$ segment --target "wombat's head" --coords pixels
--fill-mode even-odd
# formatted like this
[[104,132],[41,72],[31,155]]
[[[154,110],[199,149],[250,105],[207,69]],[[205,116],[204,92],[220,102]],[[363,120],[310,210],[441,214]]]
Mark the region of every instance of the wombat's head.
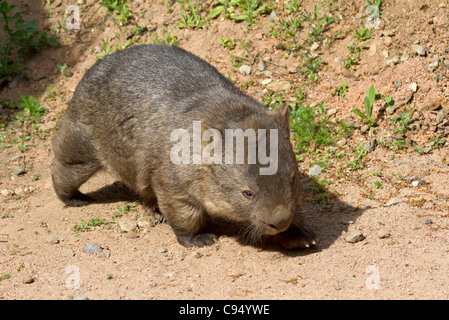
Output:
[[[256,241],[263,235],[273,235],[285,231],[290,225],[293,218],[298,197],[299,186],[297,165],[290,141],[289,117],[288,106],[272,111],[263,109],[259,112],[251,115],[243,116],[234,121],[220,124],[230,128],[212,129],[205,137],[203,129],[203,140],[216,141],[217,136],[223,139],[222,143],[203,145],[203,162],[205,154],[218,155],[214,160],[222,159],[222,164],[213,161],[213,156],[209,160],[212,164],[203,165],[205,172],[200,198],[203,206],[211,215],[230,220],[244,222],[250,226],[249,237]],[[240,146],[238,141],[245,141]],[[218,158],[220,151],[223,156]],[[213,139],[207,140],[211,135]]]

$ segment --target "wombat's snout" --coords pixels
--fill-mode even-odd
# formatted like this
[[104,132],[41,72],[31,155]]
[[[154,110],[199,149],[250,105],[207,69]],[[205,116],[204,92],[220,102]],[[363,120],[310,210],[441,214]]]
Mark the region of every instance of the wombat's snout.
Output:
[[293,211],[283,206],[277,208],[269,215],[263,216],[260,220],[265,226],[265,233],[269,235],[274,235],[284,231],[289,227],[292,221],[293,217]]

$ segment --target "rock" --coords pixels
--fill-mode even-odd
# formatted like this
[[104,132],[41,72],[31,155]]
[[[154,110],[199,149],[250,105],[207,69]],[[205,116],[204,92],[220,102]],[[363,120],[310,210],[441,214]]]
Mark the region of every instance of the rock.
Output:
[[388,238],[392,235],[389,232],[383,229],[381,230],[379,230],[378,235],[379,238],[382,239]]
[[395,109],[399,108],[403,106],[409,102],[413,96],[413,92],[410,90],[401,90],[401,92],[396,95],[394,99],[395,104],[394,105]]
[[444,60],[443,63],[445,67],[449,69],[449,60]]
[[318,175],[322,173],[322,168],[317,164],[316,164],[309,170],[308,175],[310,176],[314,176]]
[[14,162],[23,158],[24,157],[20,154],[18,154],[14,155],[13,157],[11,157],[9,161],[12,162]]
[[10,190],[6,189],[2,189],[1,191],[0,189],[0,195],[5,196],[7,196],[11,194]]
[[62,255],[66,257],[73,257],[75,256],[75,252],[71,249],[67,249],[63,251],[62,250]]
[[340,139],[342,140],[337,141],[337,145],[341,147],[345,145],[347,142],[348,141],[344,138]]
[[414,44],[410,47],[417,53],[417,54],[421,56],[425,56],[426,55],[426,51],[424,47],[420,45]]
[[261,82],[262,85],[266,85],[272,82],[272,79],[266,79],[262,81]]
[[14,194],[19,195],[19,196],[24,195],[24,191],[23,189],[19,187],[19,188],[14,189]]
[[290,89],[291,87],[291,83],[288,81],[279,81],[277,82],[273,82],[267,85],[267,89],[277,92],[280,91],[285,91]]
[[368,132],[370,128],[369,126],[365,124],[364,126],[363,124],[360,128],[360,132],[363,134]]
[[16,167],[14,171],[14,175],[18,176],[26,173],[26,171],[23,167],[19,165],[19,166]]
[[428,224],[433,224],[433,221],[430,219],[428,219],[423,223]]
[[405,53],[405,55],[404,53],[402,57],[401,55],[401,59],[400,57],[401,62],[407,61],[410,57],[409,54]]
[[139,236],[136,232],[132,231],[128,231],[130,232],[126,232],[124,236],[127,238],[132,239],[138,238]]
[[73,300],[89,300],[87,296],[85,295],[81,295],[74,297]]
[[315,42],[311,45],[310,49],[311,53],[315,52],[319,47],[319,43]]
[[269,16],[269,20],[272,22],[275,21],[277,15],[275,11],[272,11]]
[[425,184],[425,180],[421,179],[417,180],[416,180],[412,182],[412,186],[416,187],[421,185]]
[[369,153],[374,151],[376,146],[377,146],[377,140],[375,139],[371,139],[371,140],[365,143],[363,148]]
[[398,88],[402,85],[402,82],[399,80],[395,80],[394,83],[395,87]]
[[386,61],[385,65],[388,66],[394,65],[398,63],[400,61],[400,57],[398,56],[396,56]]
[[333,108],[332,108],[328,110],[326,114],[327,114],[328,117],[330,117],[336,114],[337,113],[337,109]]
[[240,73],[244,75],[247,75],[251,73],[251,67],[247,65],[242,65],[239,69]]
[[266,66],[265,63],[261,60],[258,64],[258,70],[260,71],[264,71],[266,70]]
[[51,235],[47,235],[46,239],[46,243],[54,245],[54,244],[58,244],[60,242],[54,234],[49,234]]
[[391,199],[384,205],[387,207],[389,207],[403,202],[403,199],[402,199],[398,197],[395,197]]
[[416,82],[414,82],[412,83],[407,87],[413,92],[416,92],[418,87],[418,86]]
[[386,36],[383,41],[386,46],[390,46],[391,45],[393,41],[391,37],[390,36]]
[[24,78],[24,74],[22,73],[17,75],[13,78],[13,79],[8,85],[9,88],[16,88],[19,84]]
[[151,227],[155,227],[156,225],[155,219],[154,219],[151,217],[144,216],[146,217],[142,217],[138,218],[137,222],[137,226],[140,228]]
[[128,217],[124,217],[117,222],[119,226],[122,231],[127,232],[134,231],[138,225],[137,221],[134,220]]
[[168,251],[168,249],[164,247],[163,247],[159,249],[158,252],[159,253],[167,253]]
[[352,243],[356,243],[361,241],[365,239],[366,238],[361,231],[357,230],[349,231],[345,238],[347,242]]
[[382,36],[387,37],[391,37],[395,35],[395,32],[392,30],[385,30],[382,32]]
[[22,283],[26,284],[30,284],[34,282],[34,278],[30,275],[26,275],[22,277]]
[[40,130],[45,131],[53,129],[56,127],[56,122],[54,121],[49,121],[49,122],[42,124],[39,128]]
[[440,112],[437,112],[436,119],[437,124],[439,124],[445,119],[447,115],[446,112],[442,111],[438,111]]
[[92,255],[96,253],[102,253],[103,251],[103,250],[98,244],[94,243],[89,243],[84,246],[83,251],[84,252],[88,254]]

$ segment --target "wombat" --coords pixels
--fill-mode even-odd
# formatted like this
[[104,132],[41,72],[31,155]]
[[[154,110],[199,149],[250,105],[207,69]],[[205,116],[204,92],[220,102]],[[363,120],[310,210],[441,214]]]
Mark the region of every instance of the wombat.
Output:
[[[105,169],[140,195],[148,212],[157,216],[156,207],[172,228],[179,243],[185,246],[205,246],[215,242],[220,232],[211,231],[214,225],[221,226],[226,222],[230,229],[234,228],[239,238],[256,245],[267,242],[280,244],[287,248],[304,248],[315,244],[314,234],[304,226],[301,206],[299,172],[290,140],[289,111],[287,106],[272,111],[243,93],[207,62],[176,46],[160,45],[138,45],[112,54],[97,62],[87,71],[77,87],[54,139],[54,160],[51,167],[53,184],[58,197],[68,206],[78,206],[96,202],[93,198],[79,191],[79,187],[100,169]],[[219,140],[231,129],[242,130],[247,161],[237,163],[237,137],[231,137],[231,148],[224,153],[227,141]],[[257,149],[250,149],[251,132],[256,132],[258,159],[250,153]],[[209,150],[215,161],[198,160],[198,151]],[[201,135],[208,131],[209,139],[192,137],[199,128]],[[271,155],[270,169],[259,155]],[[186,155],[178,138],[191,153]],[[174,133],[189,134],[185,138]],[[264,169],[273,172],[262,175]],[[267,134],[275,131],[278,136]]]

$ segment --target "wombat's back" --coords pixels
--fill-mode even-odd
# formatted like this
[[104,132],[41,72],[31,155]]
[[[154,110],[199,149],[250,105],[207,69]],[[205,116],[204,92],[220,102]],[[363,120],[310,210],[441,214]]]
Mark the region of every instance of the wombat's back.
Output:
[[[74,99],[87,99],[101,102],[97,108],[107,112],[117,111],[116,109],[129,109],[148,108],[155,112],[162,107],[176,107],[178,112],[184,112],[183,107],[187,108],[192,107],[190,103],[182,103],[187,99],[191,100],[196,97],[204,100],[204,94],[214,87],[217,95],[231,92],[242,97],[246,97],[212,66],[194,55],[178,47],[162,45],[140,45],[118,52],[99,61],[87,72],[77,88]],[[81,108],[82,104],[75,107]]]

